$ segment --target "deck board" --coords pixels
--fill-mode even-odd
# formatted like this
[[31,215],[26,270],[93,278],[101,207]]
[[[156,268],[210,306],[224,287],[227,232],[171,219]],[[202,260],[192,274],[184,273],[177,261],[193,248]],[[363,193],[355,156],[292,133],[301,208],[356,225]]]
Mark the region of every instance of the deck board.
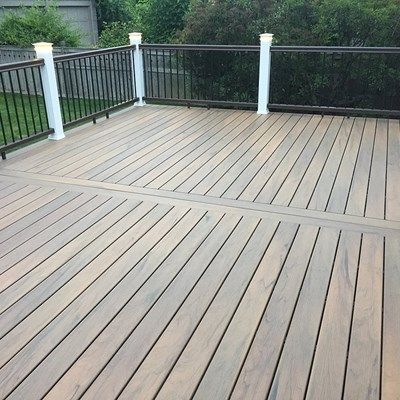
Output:
[[249,111],[188,109],[182,107],[148,106],[129,109],[97,124],[78,128],[63,141],[37,144],[17,152],[0,166],[0,398],[17,399],[308,399],[400,399],[399,348],[400,219],[399,197],[400,159],[400,126],[398,120],[273,113],[263,116]]

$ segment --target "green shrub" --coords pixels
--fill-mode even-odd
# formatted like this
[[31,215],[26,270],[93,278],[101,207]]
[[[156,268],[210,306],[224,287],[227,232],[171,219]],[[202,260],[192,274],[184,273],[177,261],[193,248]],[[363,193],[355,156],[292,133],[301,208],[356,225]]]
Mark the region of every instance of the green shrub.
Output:
[[21,47],[30,47],[32,43],[44,41],[51,42],[56,46],[66,46],[75,47],[79,45],[80,41],[80,34],[74,29],[70,25],[59,12],[54,5],[46,6],[40,5],[43,3],[38,3],[34,5],[35,6],[23,8],[22,12],[6,12],[3,19],[0,23],[0,45],[13,45]]
[[144,36],[146,41],[154,43],[167,43],[172,41],[177,32],[183,29],[184,25],[184,18],[189,6],[189,0],[148,0],[147,2],[139,3],[137,7],[136,12],[140,20]]
[[121,46],[129,44],[129,33],[135,31],[134,24],[126,22],[118,21],[107,23],[103,23],[103,28],[100,35],[99,40],[99,47],[103,48]]
[[128,9],[128,0],[96,0],[96,6],[98,26],[101,33],[102,29],[106,29],[109,24],[113,22],[127,22],[130,20],[131,16]]

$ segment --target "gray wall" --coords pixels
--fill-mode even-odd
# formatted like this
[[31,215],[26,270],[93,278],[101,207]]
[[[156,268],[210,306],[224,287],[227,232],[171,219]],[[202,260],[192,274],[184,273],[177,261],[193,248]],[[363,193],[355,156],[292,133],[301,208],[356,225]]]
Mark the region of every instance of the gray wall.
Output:
[[[60,11],[71,24],[74,27],[78,29],[81,34],[81,46],[95,46],[98,40],[97,21],[96,12],[94,2],[94,0],[58,0],[56,3]],[[5,12],[12,11],[18,11],[22,5],[28,7],[34,5],[36,0],[0,0],[0,19]]]

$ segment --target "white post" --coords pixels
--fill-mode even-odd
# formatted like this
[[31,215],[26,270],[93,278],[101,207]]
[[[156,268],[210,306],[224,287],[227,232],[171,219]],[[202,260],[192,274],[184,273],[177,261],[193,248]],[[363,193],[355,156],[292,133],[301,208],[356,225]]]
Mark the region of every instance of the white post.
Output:
[[54,133],[48,136],[50,140],[59,140],[65,138],[63,127],[57,84],[56,76],[53,57],[52,43],[41,42],[39,43],[34,43],[33,45],[36,52],[36,57],[44,59],[44,64],[41,68],[41,75],[43,83],[43,94],[49,123],[49,127],[54,129]]
[[133,105],[137,106],[141,106],[145,105],[145,101],[143,100],[144,94],[145,96],[144,89],[144,82],[143,59],[143,53],[139,46],[142,42],[142,34],[137,32],[129,33],[129,38],[130,44],[135,46],[135,50],[133,52],[133,67],[135,72],[136,82],[136,87],[135,85],[136,92],[136,96],[139,100]]
[[268,109],[270,86],[270,80],[271,58],[271,54],[270,50],[273,37],[273,34],[268,33],[260,34],[260,56],[259,77],[258,100],[258,114],[268,114],[269,110]]

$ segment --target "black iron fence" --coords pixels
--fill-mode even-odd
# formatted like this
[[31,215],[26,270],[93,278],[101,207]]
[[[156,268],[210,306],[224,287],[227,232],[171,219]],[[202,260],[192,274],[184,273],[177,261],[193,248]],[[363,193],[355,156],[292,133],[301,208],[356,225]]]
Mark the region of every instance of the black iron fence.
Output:
[[165,101],[189,104],[200,104],[224,106],[251,107],[255,108],[257,104],[259,57],[259,46],[223,46],[201,45],[163,45],[145,44],[140,46],[143,51],[145,89],[147,101]]
[[33,139],[43,135],[47,135],[53,132],[49,127],[43,95],[43,86],[40,72],[40,68],[43,64],[43,60],[39,59],[9,64],[0,64],[0,149],[2,157],[5,158],[5,151],[22,143]]
[[[273,110],[373,115],[400,117],[400,48],[333,47],[271,46],[271,55],[270,100],[269,108]],[[214,105],[220,106],[257,107],[259,59],[260,46],[161,45],[143,44],[144,66],[145,94],[148,101]]]
[[115,48],[64,55],[54,57],[63,123],[66,126],[88,118],[94,118],[99,115],[103,114],[123,105],[129,104],[136,100],[134,71],[132,45]]
[[[61,111],[64,128],[88,119],[95,119],[100,116],[120,107],[131,104],[136,100],[134,68],[133,69],[134,55],[132,46],[122,46],[122,47],[56,56],[54,60]],[[44,97],[42,78],[40,68],[45,64],[42,59],[0,65],[0,151],[3,159],[7,150],[21,145],[27,142],[54,132],[49,126]]]
[[[58,56],[54,57],[55,77],[52,81],[58,85],[61,114],[64,127],[89,119],[95,120],[100,115],[138,100],[136,89],[144,85],[144,97],[149,102],[156,102],[244,108],[256,108],[258,102],[259,78],[260,46],[168,45],[140,44],[139,48],[143,51],[143,69],[135,45]],[[373,114],[381,116],[400,117],[400,48],[324,47],[271,46],[269,54],[271,58],[270,95],[269,108],[274,110],[347,114]],[[45,61],[40,59],[16,63],[0,65],[0,152],[4,158],[6,150],[37,137],[54,132],[49,126],[44,98],[41,71]],[[140,71],[140,76],[135,76],[134,70]]]
[[369,114],[384,116],[400,116],[400,48],[337,47],[271,46],[271,69],[270,108],[275,109],[326,112]]

